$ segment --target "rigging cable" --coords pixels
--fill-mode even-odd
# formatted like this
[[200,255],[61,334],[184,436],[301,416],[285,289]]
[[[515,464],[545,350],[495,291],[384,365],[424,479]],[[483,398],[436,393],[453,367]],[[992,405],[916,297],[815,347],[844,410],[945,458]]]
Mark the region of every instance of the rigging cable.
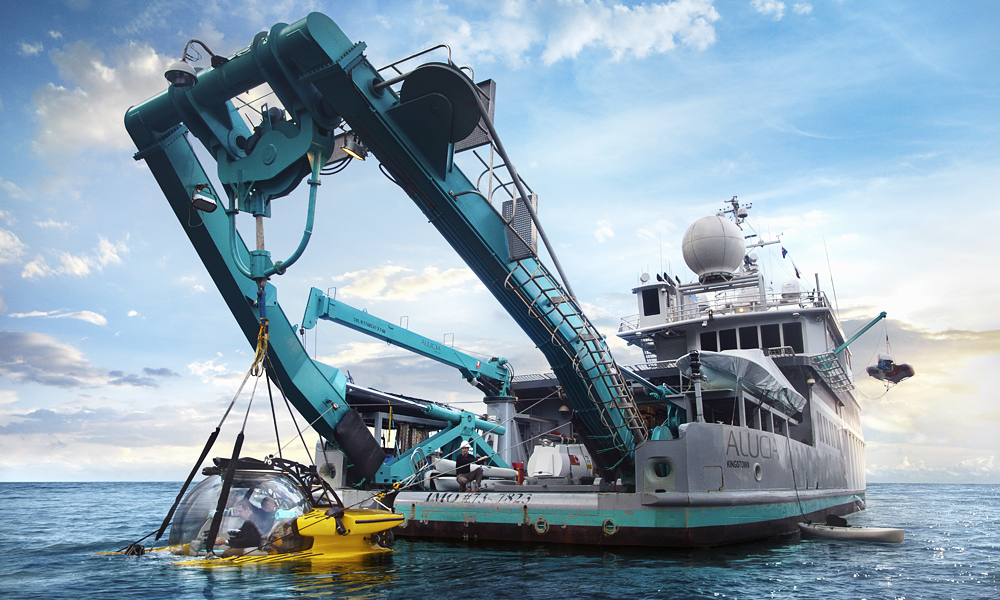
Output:
[[272,416],[272,420],[274,427],[278,456],[283,459],[282,452],[283,447],[281,446],[277,420],[273,396],[270,383],[270,376],[267,379],[267,386]]
[[[160,539],[171,521],[176,509],[183,498],[186,491],[217,439],[223,425],[235,403],[242,391],[251,374],[249,369],[241,384],[226,410],[221,420],[215,429],[210,435],[199,457],[181,488],[160,527],[156,532],[156,536],[153,541],[153,544]],[[148,535],[130,545],[134,546],[149,537]],[[128,547],[121,549],[125,551]]]
[[[801,516],[806,519],[807,523],[809,521],[805,514],[802,504],[797,483],[797,478],[794,466],[794,463],[790,446],[790,430],[786,435],[786,447],[788,452],[789,464],[793,479],[793,487],[795,492],[796,498]],[[806,482],[807,488],[808,486],[808,482]]]
[[259,377],[257,377],[247,408],[241,430],[237,435],[232,454],[223,478],[222,487],[216,508],[205,542],[209,556],[215,556],[214,547],[225,511],[227,507],[230,492],[239,460],[240,453],[245,437],[245,429]]
[[[275,377],[275,384],[276,384],[289,412],[292,422],[296,429],[299,439],[302,441],[306,455],[310,463],[316,465],[312,455],[310,452],[302,431],[299,427],[295,418],[293,409],[283,389],[279,380]],[[336,408],[332,403],[327,410],[319,414],[313,421],[306,424],[311,427],[328,413]],[[325,485],[322,485],[323,494],[329,504],[333,504],[330,498]],[[268,371],[273,373],[274,367],[269,357],[265,360]],[[342,504],[338,497],[337,502]],[[293,441],[290,440],[285,447]],[[334,496],[336,499],[336,492]]]

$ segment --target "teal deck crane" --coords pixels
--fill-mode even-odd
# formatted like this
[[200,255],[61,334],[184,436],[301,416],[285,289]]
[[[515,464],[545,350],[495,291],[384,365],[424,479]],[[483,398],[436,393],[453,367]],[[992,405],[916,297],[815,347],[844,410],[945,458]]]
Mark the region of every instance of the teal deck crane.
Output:
[[489,397],[510,397],[511,372],[506,368],[507,360],[502,357],[494,357],[486,362],[441,343],[437,342],[330,297],[317,288],[311,288],[301,326],[302,330],[313,328],[319,319],[328,320],[457,369],[465,379],[479,388]]
[[[506,368],[507,360],[502,357],[495,357],[485,362],[472,356],[403,328],[330,297],[317,288],[311,288],[301,326],[302,330],[314,328],[320,319],[328,320],[457,369],[465,379],[483,391],[489,399],[505,399],[511,402],[510,391],[511,372]],[[435,405],[427,404],[424,409],[427,416],[449,422],[451,426],[409,448],[391,461],[384,463],[375,476],[375,483],[383,485],[390,485],[411,480],[429,465],[429,458],[439,448],[445,456],[455,456],[462,441],[470,441],[477,455],[488,457],[487,465],[509,469],[510,465],[489,446],[478,432],[491,433],[501,436],[506,433],[506,426],[482,420],[467,411],[457,412],[444,409]]]
[[[277,301],[271,278],[283,273],[300,256],[312,233],[312,218],[321,171],[334,154],[361,144],[369,150],[545,355],[572,405],[577,429],[606,480],[629,476],[634,450],[649,437],[628,386],[603,337],[584,314],[565,277],[557,279],[541,261],[529,232],[538,225],[530,194],[504,151],[478,87],[453,63],[426,63],[388,80],[364,57],[365,43],[353,43],[329,17],[314,12],[302,20],[258,33],[249,47],[230,57],[212,55],[211,68],[197,72],[182,59],[168,70],[169,89],[126,112],[125,125],[138,149],[136,160],[144,159],[248,340],[260,348],[261,332],[268,329],[270,374],[321,436],[340,445],[359,473],[369,480],[381,465],[381,451],[345,398],[346,378],[339,370],[310,359],[297,338],[295,330]],[[503,159],[516,191],[502,215],[454,163],[455,145],[469,137],[477,127],[485,127],[490,142]],[[273,260],[264,243],[263,220],[270,216],[270,203],[292,192],[306,177],[311,188],[307,224],[298,248],[286,260]],[[231,99],[262,84],[268,84],[283,106],[261,110],[259,123],[249,129]],[[213,156],[222,190],[216,190],[189,143],[190,132]],[[235,229],[235,217],[242,211],[255,216],[258,236],[253,250],[248,249]],[[224,211],[209,212],[217,203],[226,205]],[[339,127],[348,137],[334,135]]]

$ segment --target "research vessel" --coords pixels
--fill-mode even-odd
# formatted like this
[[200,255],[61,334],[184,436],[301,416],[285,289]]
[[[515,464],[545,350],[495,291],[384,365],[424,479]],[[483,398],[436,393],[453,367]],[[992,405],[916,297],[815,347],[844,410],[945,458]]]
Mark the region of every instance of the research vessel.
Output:
[[[626,321],[619,335],[651,357],[633,370],[618,366],[603,335],[587,317],[537,216],[539,196],[517,172],[493,123],[496,82],[473,81],[442,45],[378,68],[368,63],[363,42],[353,42],[329,17],[315,12],[292,24],[278,23],[233,56],[219,56],[194,39],[167,72],[168,89],[126,112],[125,127],[208,272],[256,355],[247,376],[264,377],[318,434],[315,472],[342,497],[344,505],[403,514],[397,534],[428,538],[664,546],[702,546],[754,539],[795,530],[796,521],[852,512],[864,506],[863,441],[842,332],[827,298],[818,289],[770,294],[739,234],[742,207],[733,203],[733,215],[699,223],[716,234],[695,235],[698,282],[684,285],[664,274],[638,281],[639,316]],[[407,194],[549,362],[553,374],[515,380],[504,357],[476,358],[355,308],[320,290],[312,289],[298,320],[277,300],[277,282],[305,251],[311,238],[321,178],[338,177],[355,161],[375,158],[385,176]],[[423,400],[354,385],[342,370],[309,356],[302,337],[320,321],[335,322],[449,365],[485,393],[486,416]],[[306,220],[298,247],[282,260],[271,254],[270,209],[304,183],[309,187]],[[470,444],[484,469],[482,486],[463,490],[452,464],[462,444]],[[234,98],[267,89],[268,105],[238,108]],[[235,224],[252,216],[256,237],[247,245]],[[191,45],[200,45],[210,58],[210,67],[194,68]],[[215,164],[211,177],[191,144],[198,142]],[[237,475],[226,470],[220,490]]]
[[696,279],[685,285],[672,273],[641,274],[633,290],[640,313],[622,319],[617,336],[642,349],[646,363],[623,368],[643,419],[652,425],[650,438],[635,449],[632,472],[611,482],[595,476],[592,455],[574,421],[573,410],[553,373],[514,377],[514,422],[521,439],[534,441],[511,452],[510,462],[527,464],[521,484],[492,484],[482,492],[428,491],[399,493],[394,506],[408,517],[400,534],[430,537],[645,546],[706,546],[751,540],[798,531],[797,523],[852,513],[865,507],[865,448],[848,344],[828,297],[817,286],[807,290],[793,277],[772,292],[754,251],[769,244],[761,241],[748,245],[745,239],[756,235],[742,228],[748,209],[733,198],[725,211],[696,221],[683,236],[683,254]]

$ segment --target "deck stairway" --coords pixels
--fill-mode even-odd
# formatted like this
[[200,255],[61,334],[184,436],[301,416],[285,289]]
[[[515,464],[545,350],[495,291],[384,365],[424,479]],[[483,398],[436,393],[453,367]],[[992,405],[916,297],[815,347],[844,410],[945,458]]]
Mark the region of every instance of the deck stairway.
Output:
[[[584,386],[586,401],[573,402],[576,415],[590,431],[590,437],[598,452],[612,450],[627,453],[648,439],[649,434],[645,423],[639,412],[625,378],[610,354],[602,337],[572,299],[546,271],[542,265],[532,259],[513,262],[514,266],[503,286],[517,295],[527,307],[529,316],[542,324],[549,333],[551,345],[562,350],[568,360],[568,368]],[[622,435],[625,430],[631,434],[631,441]],[[567,377],[560,377],[561,382],[567,381]]]
[[833,351],[819,355],[813,356],[812,360],[814,368],[820,375],[830,388],[835,391],[844,391],[853,390],[855,387],[853,382],[843,367],[837,355]]

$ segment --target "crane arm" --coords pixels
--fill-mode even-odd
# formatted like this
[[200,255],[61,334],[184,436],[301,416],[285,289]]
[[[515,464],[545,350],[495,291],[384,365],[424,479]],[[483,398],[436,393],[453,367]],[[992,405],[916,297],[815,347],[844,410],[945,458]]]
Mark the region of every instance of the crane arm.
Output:
[[[472,82],[452,64],[429,63],[401,76],[402,86],[398,94],[364,56],[365,44],[352,42],[328,16],[314,13],[291,25],[280,23],[256,36],[249,48],[229,58],[213,57],[213,68],[198,73],[195,86],[181,88],[175,82],[168,90],[132,109],[126,114],[126,126],[177,215],[245,332],[256,331],[260,313],[253,287],[262,286],[269,305],[273,290],[265,279],[283,273],[282,265],[272,262],[260,239],[250,252],[239,242],[228,243],[238,211],[251,212],[259,224],[270,215],[270,202],[288,194],[309,174],[314,185],[316,167],[336,152],[334,130],[346,123],[355,137],[365,145],[545,355],[571,403],[577,429],[607,479],[629,473],[633,450],[649,436],[627,384],[606,344],[575,299],[541,262],[530,240],[517,231],[525,213],[535,222],[530,199],[523,190],[502,216],[454,163],[455,144],[469,135],[482,118],[494,130]],[[286,373],[288,387],[300,387],[296,409],[321,418],[321,433],[328,435],[345,417],[342,376],[334,369],[313,364],[302,348],[285,318],[271,324],[279,339],[267,356]],[[218,162],[218,177],[230,207],[224,212],[194,214],[190,205],[196,193],[207,190],[220,199],[183,136],[189,130]],[[266,82],[284,107],[261,110],[261,122],[251,130],[240,119],[231,99]],[[526,189],[511,167],[515,187]]]
[[510,371],[503,366],[508,362],[503,358],[494,358],[486,362],[384,320],[325,295],[321,290],[312,287],[301,326],[304,330],[314,328],[318,319],[328,320],[457,369],[467,381],[474,382],[489,396],[510,396]]

